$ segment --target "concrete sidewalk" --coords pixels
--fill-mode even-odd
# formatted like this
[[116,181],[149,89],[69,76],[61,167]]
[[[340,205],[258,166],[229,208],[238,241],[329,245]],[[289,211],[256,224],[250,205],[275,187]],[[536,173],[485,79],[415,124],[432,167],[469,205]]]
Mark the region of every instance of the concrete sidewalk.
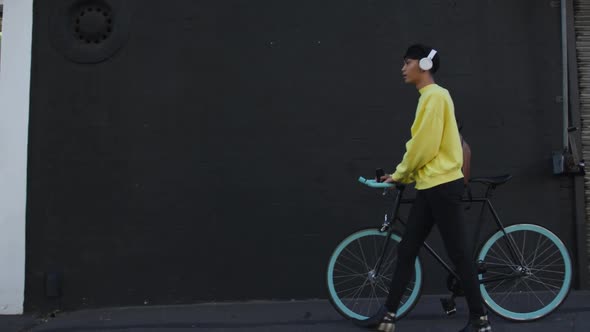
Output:
[[[155,306],[120,308],[111,308],[59,313],[53,318],[36,318],[31,315],[13,316],[0,316],[0,331],[5,332],[63,332],[116,331],[249,331],[365,331],[340,317],[326,300],[275,302],[220,303],[176,306]],[[513,323],[492,316],[494,331],[516,331],[521,332],[536,331],[585,332],[590,331],[590,291],[573,291],[563,305],[551,315],[537,322],[525,323]],[[455,332],[464,326],[466,319],[465,303],[458,299],[458,313],[451,317],[444,316],[437,296],[423,296],[412,312],[398,324],[397,332],[419,332],[430,331]]]

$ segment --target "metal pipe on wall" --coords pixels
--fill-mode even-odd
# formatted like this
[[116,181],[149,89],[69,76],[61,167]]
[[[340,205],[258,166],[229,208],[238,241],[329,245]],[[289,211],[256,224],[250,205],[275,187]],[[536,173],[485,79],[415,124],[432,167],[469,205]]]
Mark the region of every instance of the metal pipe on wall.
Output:
[[562,90],[563,130],[562,134],[564,151],[568,149],[568,138],[569,116],[569,101],[568,78],[568,62],[567,55],[568,57],[567,46],[567,39],[566,0],[560,1],[561,5],[561,23],[562,45]]

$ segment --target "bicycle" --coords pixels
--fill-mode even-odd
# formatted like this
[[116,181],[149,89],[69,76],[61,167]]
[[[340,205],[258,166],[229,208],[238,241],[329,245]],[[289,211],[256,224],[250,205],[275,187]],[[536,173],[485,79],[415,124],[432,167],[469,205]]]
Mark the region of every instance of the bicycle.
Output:
[[[544,227],[533,224],[516,224],[504,227],[490,200],[494,189],[512,179],[510,175],[494,177],[474,178],[468,183],[488,186],[483,197],[472,197],[470,190],[462,202],[482,203],[475,239],[479,238],[482,219],[487,206],[491,212],[497,228],[478,248],[474,246],[474,255],[482,297],[487,307],[499,316],[512,321],[533,321],[547,316],[561,305],[569,293],[572,279],[572,265],[569,252],[559,237]],[[372,188],[384,189],[384,196],[388,193],[395,192],[391,213],[385,213],[385,219],[381,227],[363,229],[349,235],[336,246],[330,258],[326,274],[330,301],[338,312],[345,317],[361,323],[371,317],[383,304],[388,291],[396,261],[396,244],[400,242],[402,235],[391,227],[395,221],[405,225],[398,212],[401,204],[413,203],[413,199],[403,199],[404,186],[382,183],[360,177],[358,181]],[[419,255],[415,261],[413,275],[402,298],[397,314],[398,319],[406,316],[416,304],[421,294],[424,279],[421,261]],[[440,299],[444,310],[449,316],[456,311],[454,299],[463,295],[458,275],[436,252],[428,243],[424,242],[423,247],[449,274],[447,285],[452,297]]]

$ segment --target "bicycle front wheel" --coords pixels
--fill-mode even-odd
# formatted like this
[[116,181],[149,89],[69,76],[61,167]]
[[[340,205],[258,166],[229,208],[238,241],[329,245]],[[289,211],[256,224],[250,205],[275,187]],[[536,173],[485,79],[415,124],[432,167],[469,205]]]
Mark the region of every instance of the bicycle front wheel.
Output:
[[482,247],[477,259],[484,266],[483,272],[479,274],[481,294],[488,307],[497,314],[507,319],[517,321],[529,321],[539,319],[551,313],[564,301],[570,290],[572,275],[572,263],[567,249],[563,243],[555,234],[540,226],[532,224],[517,224],[505,228],[506,235],[500,230],[491,236]]
[[[331,302],[340,314],[349,319],[366,320],[376,313],[385,302],[389,289],[393,272],[397,261],[397,244],[401,241],[401,237],[393,232],[390,237],[387,250],[383,256],[380,270],[376,271],[378,261],[386,243],[387,232],[382,232],[377,229],[365,229],[352,234],[343,240],[335,249],[330,259],[327,270],[327,283]],[[419,297],[422,285],[422,269],[418,256],[414,265],[413,276],[402,298],[397,314],[398,319],[405,316],[415,305]]]

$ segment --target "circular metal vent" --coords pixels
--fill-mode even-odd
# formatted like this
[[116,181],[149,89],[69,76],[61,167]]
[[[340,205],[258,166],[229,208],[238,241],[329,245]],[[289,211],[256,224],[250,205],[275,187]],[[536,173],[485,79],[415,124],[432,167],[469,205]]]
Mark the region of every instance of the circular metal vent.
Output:
[[113,21],[111,15],[111,9],[104,6],[85,6],[80,9],[74,24],[75,34],[82,42],[99,44],[107,40],[111,36],[113,28]]
[[98,63],[109,59],[119,51],[127,41],[131,24],[131,12],[130,8],[133,1],[123,0],[63,0],[55,3],[53,12],[50,19],[50,38],[56,50],[70,60],[77,63]]

